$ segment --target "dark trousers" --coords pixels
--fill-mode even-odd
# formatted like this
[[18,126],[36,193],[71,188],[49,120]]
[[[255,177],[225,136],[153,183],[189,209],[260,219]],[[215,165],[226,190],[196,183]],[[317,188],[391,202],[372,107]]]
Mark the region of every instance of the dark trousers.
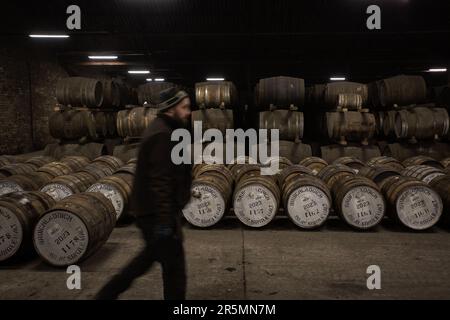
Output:
[[141,230],[146,241],[146,245],[142,252],[131,261],[127,266],[108,283],[103,287],[96,297],[99,300],[110,300],[117,299],[118,296],[129,288],[134,280],[148,271],[152,266],[155,261],[161,263],[163,276],[164,288],[164,299],[169,300],[184,300],[186,293],[186,282],[185,259],[182,236],[180,236],[181,232],[178,232],[172,236],[164,237],[156,237],[154,231],[155,226],[142,219],[138,219],[137,224]]

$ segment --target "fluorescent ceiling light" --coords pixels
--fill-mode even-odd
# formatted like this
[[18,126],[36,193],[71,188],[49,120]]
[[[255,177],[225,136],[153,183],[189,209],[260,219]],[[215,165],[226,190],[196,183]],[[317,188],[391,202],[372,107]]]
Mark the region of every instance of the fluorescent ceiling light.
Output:
[[131,74],[148,74],[151,72],[147,70],[129,70],[128,73]]
[[165,79],[163,78],[155,78],[154,81],[161,82],[165,81]]
[[61,34],[61,35],[40,34],[30,34],[29,37],[32,38],[69,38],[69,35],[65,35]]
[[205,80],[210,81],[223,81],[226,79],[222,78],[208,78]]
[[146,81],[150,82],[154,80],[152,78],[148,78],[147,77]]
[[431,68],[427,71],[432,72],[445,72],[448,70],[445,68]]
[[344,81],[347,79],[344,77],[330,77],[330,80],[333,81]]
[[91,56],[88,56],[89,59],[96,60],[111,60],[118,59],[118,56],[112,55],[95,55]]

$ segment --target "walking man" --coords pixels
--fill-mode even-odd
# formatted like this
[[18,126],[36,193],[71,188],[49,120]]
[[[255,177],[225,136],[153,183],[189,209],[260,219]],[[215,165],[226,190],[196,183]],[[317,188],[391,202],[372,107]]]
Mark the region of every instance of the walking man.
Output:
[[190,199],[191,177],[191,165],[185,164],[175,165],[171,159],[171,152],[175,142],[171,142],[171,133],[178,128],[185,128],[189,125],[190,109],[190,100],[188,94],[175,88],[171,88],[161,92],[157,117],[145,131],[139,151],[133,190],[133,208],[136,215],[136,223],[142,232],[146,245],[142,252],[135,258],[99,292],[96,299],[115,299],[131,285],[133,280],[147,272],[156,260],[162,264],[164,288],[164,298],[170,300],[185,300],[186,288],[186,279],[185,262],[181,224],[181,211]]

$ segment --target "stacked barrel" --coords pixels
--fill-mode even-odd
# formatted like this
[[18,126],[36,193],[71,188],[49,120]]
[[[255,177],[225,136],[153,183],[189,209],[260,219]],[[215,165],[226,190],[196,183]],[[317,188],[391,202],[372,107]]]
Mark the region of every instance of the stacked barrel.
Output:
[[136,100],[133,90],[123,83],[115,80],[101,80],[82,77],[69,77],[58,80],[56,87],[56,97],[60,106],[54,111],[49,120],[49,127],[51,136],[62,141],[75,141],[81,139],[86,139],[92,141],[99,141],[117,136],[116,122],[117,110],[128,104]]
[[446,109],[433,103],[428,103],[427,96],[427,89],[425,81],[422,76],[409,75],[400,75],[376,81],[369,84],[369,98],[371,107],[376,110],[378,138],[386,141],[383,145],[385,149],[384,154],[394,156],[400,160],[403,160],[410,156],[406,149],[413,149],[413,154],[428,153],[423,146],[435,145],[437,140],[443,139],[448,136],[450,122],[448,113]]
[[201,123],[202,133],[209,129],[218,129],[225,137],[226,129],[234,129],[234,114],[233,109],[237,107],[238,101],[237,91],[233,82],[227,81],[211,81],[209,82],[201,82],[195,84],[195,95],[197,108],[199,109],[192,112],[191,117],[192,129],[194,130],[195,123]]
[[373,141],[376,131],[376,122],[374,114],[369,112],[368,103],[368,90],[367,85],[360,83],[344,81],[338,81],[325,84],[315,85],[307,89],[307,112],[308,122],[307,131],[309,138],[317,140],[319,137],[321,146],[320,150],[322,158],[331,163],[337,158],[345,156],[355,156],[365,161],[372,157],[380,155],[379,149],[373,145]]
[[258,111],[258,128],[269,130],[268,136],[269,140],[271,136],[270,130],[275,129],[279,129],[279,135],[280,155],[289,159],[294,163],[297,163],[304,158],[311,155],[311,146],[301,143],[304,133],[304,113],[299,111],[304,107],[305,99],[305,87],[303,79],[283,76],[276,77],[260,79],[255,88],[255,104]]

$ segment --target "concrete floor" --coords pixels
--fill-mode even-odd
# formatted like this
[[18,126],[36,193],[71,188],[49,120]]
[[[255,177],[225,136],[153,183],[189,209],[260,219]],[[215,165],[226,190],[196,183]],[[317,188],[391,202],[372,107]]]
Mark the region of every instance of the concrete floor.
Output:
[[[354,232],[337,219],[329,220],[325,227],[318,231],[300,231],[284,217],[278,219],[262,230],[245,229],[235,218],[227,218],[212,229],[201,230],[185,225],[185,244],[188,267],[188,299],[450,299],[450,232],[436,227],[427,232],[416,233],[394,227],[387,220],[373,232]],[[80,264],[82,272],[82,290],[68,290],[66,286],[67,275],[64,269],[57,269],[47,266],[37,258],[0,266],[0,299],[89,299],[143,247],[139,231],[134,225],[115,229],[107,243],[92,257]],[[136,281],[130,289],[120,299],[162,299],[161,268],[156,264],[150,272]],[[381,290],[368,290],[366,286],[366,270],[369,265],[378,265],[381,269]]]

